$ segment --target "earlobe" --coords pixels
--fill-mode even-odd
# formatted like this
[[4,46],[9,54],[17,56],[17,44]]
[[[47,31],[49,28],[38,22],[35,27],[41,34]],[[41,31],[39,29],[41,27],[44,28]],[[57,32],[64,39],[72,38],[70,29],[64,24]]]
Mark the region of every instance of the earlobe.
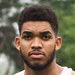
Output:
[[62,38],[61,37],[57,37],[56,42],[56,51],[58,51],[61,47],[62,42]]
[[18,51],[19,50],[20,52],[20,37],[16,37],[15,40],[15,45]]

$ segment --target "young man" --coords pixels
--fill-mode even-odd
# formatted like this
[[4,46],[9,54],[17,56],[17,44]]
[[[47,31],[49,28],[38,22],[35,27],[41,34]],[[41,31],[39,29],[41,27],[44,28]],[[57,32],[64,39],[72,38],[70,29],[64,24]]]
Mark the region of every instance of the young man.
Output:
[[58,25],[57,18],[55,14],[52,10],[52,9],[47,6],[43,5],[34,5],[29,7],[23,8],[25,9],[21,12],[18,23],[20,33],[20,37],[16,37],[15,39],[15,43],[16,47],[21,54],[21,56],[24,62],[24,69],[26,69],[14,75],[75,75],[75,73],[71,68],[63,67],[62,67],[57,64],[56,63],[56,55],[55,57],[56,51],[58,51],[60,49],[62,40],[60,36],[59,38],[57,35],[58,31]]

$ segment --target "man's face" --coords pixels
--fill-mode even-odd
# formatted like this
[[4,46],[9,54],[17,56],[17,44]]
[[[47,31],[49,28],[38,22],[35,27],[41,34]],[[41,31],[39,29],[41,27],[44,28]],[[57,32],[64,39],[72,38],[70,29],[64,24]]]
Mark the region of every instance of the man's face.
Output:
[[29,22],[25,22],[22,27],[21,33],[21,37],[18,39],[19,43],[19,45],[18,49],[20,50],[21,54],[22,57],[26,65],[35,70],[44,69],[42,68],[49,66],[47,65],[51,64],[52,60],[54,59],[56,47],[56,41],[55,34],[53,30],[50,25],[51,24],[45,21],[27,21]]

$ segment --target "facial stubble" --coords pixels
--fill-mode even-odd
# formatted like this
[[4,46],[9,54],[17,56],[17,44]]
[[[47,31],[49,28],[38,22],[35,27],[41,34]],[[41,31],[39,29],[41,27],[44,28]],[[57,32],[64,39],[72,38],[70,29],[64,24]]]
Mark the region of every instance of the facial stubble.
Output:
[[23,60],[26,65],[30,68],[36,71],[39,71],[44,69],[51,65],[52,62],[55,56],[55,47],[53,51],[49,56],[49,57],[48,61],[44,64],[42,65],[36,65],[38,64],[33,65],[29,63],[31,62],[28,62],[21,50],[20,48],[20,53]]

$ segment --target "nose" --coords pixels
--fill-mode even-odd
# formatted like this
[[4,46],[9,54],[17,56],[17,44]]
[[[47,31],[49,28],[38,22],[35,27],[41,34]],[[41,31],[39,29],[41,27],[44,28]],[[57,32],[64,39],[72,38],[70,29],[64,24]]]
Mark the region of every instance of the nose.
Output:
[[42,49],[42,43],[40,39],[38,38],[34,38],[36,39],[33,39],[31,46],[32,49],[38,49],[36,50]]

